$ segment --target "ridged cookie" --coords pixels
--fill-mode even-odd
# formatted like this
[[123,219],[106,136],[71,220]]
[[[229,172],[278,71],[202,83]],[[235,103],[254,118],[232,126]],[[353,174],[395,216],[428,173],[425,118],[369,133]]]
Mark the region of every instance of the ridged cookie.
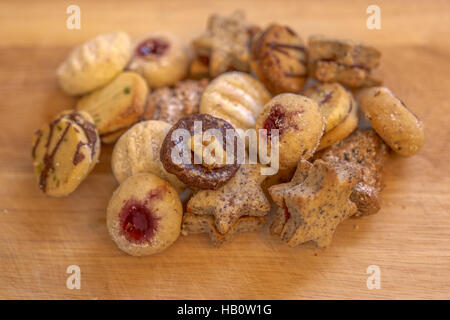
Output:
[[174,175],[167,172],[164,168],[160,160],[160,151],[161,145],[172,125],[162,121],[150,120],[138,123],[131,128],[119,139],[114,148],[111,161],[112,170],[116,180],[120,183],[130,176],[140,173],[152,173],[167,181],[180,193],[185,189],[184,184]]
[[65,61],[61,63],[57,70],[57,77],[59,85],[67,94],[74,95],[79,95],[87,93],[96,89],[106,84],[122,71],[129,61],[131,54],[131,44],[129,36],[123,32],[112,32],[114,33],[102,34],[80,45],[73,50]]
[[76,109],[86,111],[93,117],[102,138],[106,137],[105,142],[114,142],[121,134],[125,130],[138,121],[143,113],[147,99],[149,90],[145,81],[141,76],[133,72],[123,72],[117,76],[114,80],[104,87],[93,92],[80,99],[77,104]]
[[90,115],[84,111],[67,110],[57,115],[50,123],[46,124],[39,130],[35,134],[33,138],[33,145],[32,154],[34,171],[40,188],[45,194],[56,197],[65,196],[73,192],[95,166],[99,157],[100,151],[100,140],[94,123]]
[[270,100],[271,96],[262,83],[248,74],[240,72],[230,72],[222,75],[213,80],[206,88],[202,96],[200,106],[200,113],[206,113],[225,120],[229,122],[236,129],[241,129],[246,130],[254,127],[257,118],[262,111],[265,104]]

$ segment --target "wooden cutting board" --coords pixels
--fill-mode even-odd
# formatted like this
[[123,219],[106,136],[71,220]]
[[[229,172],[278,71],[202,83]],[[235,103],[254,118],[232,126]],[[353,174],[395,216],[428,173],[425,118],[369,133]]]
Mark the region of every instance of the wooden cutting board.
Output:
[[[232,0],[219,2],[172,0],[168,1],[111,1],[107,2],[76,1],[81,8],[81,30],[66,30],[66,8],[72,1],[45,1],[33,2],[1,1],[0,9],[0,298],[73,298],[77,299],[134,298],[164,299],[175,298],[204,299],[209,298],[266,299],[331,298],[450,298],[450,79],[450,3],[443,1],[375,1],[381,9],[381,30],[368,30],[366,8],[374,1],[318,1],[305,3],[300,1],[252,1]],[[290,248],[268,234],[267,230],[261,233],[241,235],[219,249],[212,248],[205,235],[182,237],[169,249],[155,256],[136,258],[122,253],[109,238],[105,224],[105,207],[116,185],[110,169],[111,146],[103,146],[100,162],[80,188],[67,198],[57,199],[46,197],[38,189],[31,170],[30,143],[32,133],[57,112],[74,106],[75,99],[65,96],[56,85],[55,70],[73,46],[102,32],[123,29],[135,37],[156,30],[171,31],[188,40],[203,32],[209,14],[213,12],[229,13],[236,8],[246,9],[250,21],[264,26],[273,21],[289,25],[305,38],[314,33],[364,40],[379,47],[383,54],[380,71],[387,85],[422,119],[426,127],[427,142],[419,155],[411,158],[391,157],[386,168],[382,210],[376,216],[348,220],[338,227],[332,247],[324,251],[304,247]],[[67,268],[77,264],[81,270],[81,290],[66,288]],[[380,267],[381,289],[369,290],[366,284],[370,264]]]

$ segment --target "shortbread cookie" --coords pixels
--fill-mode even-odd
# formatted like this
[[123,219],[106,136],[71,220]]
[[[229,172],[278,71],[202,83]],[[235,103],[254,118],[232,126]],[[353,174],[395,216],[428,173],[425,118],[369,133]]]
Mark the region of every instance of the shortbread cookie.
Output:
[[177,193],[170,184],[155,175],[147,173],[142,173],[130,177],[123,182],[112,195],[107,208],[107,228],[112,239],[120,249],[129,254],[135,256],[142,256],[154,254],[164,250],[173,244],[180,234],[183,209]]
[[152,173],[167,181],[180,193],[185,189],[184,184],[174,175],[167,172],[164,168],[160,160],[160,150],[163,141],[170,129],[170,124],[162,121],[152,120],[139,122],[131,128],[119,139],[114,148],[111,161],[112,170],[116,180],[120,183],[130,176],[140,173]]
[[311,165],[303,165],[301,160],[300,165],[304,171],[296,176],[300,182],[298,184],[290,183],[269,188],[269,191],[272,195],[272,188],[276,189],[280,198],[276,201],[282,204],[274,218],[280,221],[274,221],[272,228],[274,234],[279,234],[280,238],[290,246],[294,246],[311,241],[317,246],[323,248],[329,246],[337,226],[344,220],[356,213],[356,206],[349,198],[354,187],[357,182],[357,170],[352,166],[339,163],[331,163],[317,160]]
[[356,128],[358,124],[358,106],[352,95],[351,95],[351,101],[350,110],[344,119],[335,127],[328,132],[324,134],[320,140],[320,143],[317,150],[322,150],[336,143],[350,135]]
[[384,87],[374,87],[363,91],[359,96],[361,108],[367,119],[371,124],[374,129],[389,146],[397,153],[403,156],[411,156],[419,152],[423,145],[425,137],[423,124],[407,107],[403,102],[399,99],[388,89]]
[[205,78],[209,78],[209,57],[205,56],[199,56],[194,58],[190,65],[189,72],[189,78],[199,80]]
[[211,82],[206,88],[202,96],[200,106],[200,113],[206,113],[230,122],[235,129],[241,129],[246,130],[254,127],[257,118],[262,111],[264,106],[271,98],[270,94],[261,82],[246,73],[238,72],[230,72],[222,75]]
[[324,124],[323,117],[316,102],[306,97],[295,94],[288,93],[278,95],[267,103],[262,114],[258,118],[255,128],[256,130],[265,129],[267,132],[267,136],[260,137],[259,143],[267,143],[268,154],[271,154],[271,148],[272,130],[278,130],[279,140],[279,166],[283,169],[295,167],[300,159],[307,159],[313,155],[318,145],[323,132]]
[[134,72],[123,72],[106,86],[91,93],[85,96],[78,101],[76,108],[87,112],[93,117],[100,135],[110,137],[105,140],[114,142],[114,138],[118,138],[123,132],[127,128],[136,123],[143,113],[148,94],[148,88],[143,78]]
[[314,35],[309,38],[308,55],[308,72],[310,76],[324,82],[339,82],[350,87],[367,87],[381,84],[381,80],[371,71],[378,67],[380,61],[381,53],[374,47],[361,43],[349,40],[345,40],[329,38],[322,36]]
[[74,95],[79,95],[87,93],[96,89],[106,84],[122,71],[130,59],[131,53],[131,44],[129,36],[123,32],[113,32],[115,33],[102,34],[82,44],[74,49],[66,60],[60,64],[57,70],[57,78],[60,86],[67,94]]
[[270,204],[261,188],[261,184],[267,176],[261,175],[261,165],[242,164],[234,177],[230,179],[227,184],[216,190],[203,190],[196,193],[188,202],[186,211],[190,214],[201,215],[213,215],[215,218],[215,223],[217,230],[220,234],[226,234],[238,220],[240,218],[246,216],[266,216],[270,210]]
[[246,216],[240,217],[225,234],[221,234],[216,228],[214,215],[198,215],[187,213],[183,217],[181,234],[185,236],[191,234],[204,233],[208,234],[213,244],[217,247],[221,246],[222,244],[231,240],[237,234],[244,232],[253,232],[261,230],[264,226],[267,220],[267,216],[256,216],[258,217]]
[[164,121],[173,124],[183,117],[199,112],[200,99],[203,92],[208,83],[208,79],[203,79],[198,81],[194,80],[187,80],[176,82],[173,88],[165,87],[154,90],[148,100],[146,110],[144,113],[144,119],[149,120],[151,119]]
[[82,111],[68,110],[57,115],[50,123],[46,124],[34,134],[32,153],[34,171],[40,188],[45,194],[56,197],[65,196],[74,191],[94,167],[98,160],[100,152],[100,141],[98,133],[92,118],[88,113]]
[[[160,155],[162,164],[167,171],[176,175],[182,182],[191,187],[197,189],[217,189],[222,186],[230,180],[239,168],[237,153],[237,140],[239,136],[231,125],[225,121],[206,114],[193,114],[179,120],[168,132],[162,144]],[[174,135],[180,130],[184,130],[188,134],[187,138],[183,136],[179,137]],[[201,125],[201,132],[196,132],[196,127]],[[226,161],[229,156],[233,156],[232,162]],[[227,144],[231,144],[232,150],[227,150]],[[173,158],[174,153],[179,157]]]
[[302,39],[289,27],[276,24],[272,24],[253,38],[251,48],[250,63],[251,69],[265,85],[272,94],[276,94],[290,92],[299,92],[303,87],[306,81],[307,74],[306,57],[306,48]]
[[190,55],[187,45],[179,38],[169,33],[154,32],[137,42],[133,50],[133,56],[129,65],[128,69],[139,73],[145,78],[149,86],[153,89],[172,85],[177,81],[184,79],[187,75],[190,62]]
[[322,83],[309,88],[303,92],[305,96],[316,101],[319,106],[320,110],[324,116],[325,124],[324,134],[335,128],[338,124],[342,122],[349,113],[352,107],[353,102],[351,93],[346,90],[343,86],[336,82],[331,83]]
[[209,18],[207,26],[207,31],[193,42],[194,48],[198,56],[203,57],[207,57],[209,62],[209,74],[213,78],[225,72],[233,70],[247,72],[249,69],[249,46],[251,35],[249,31],[250,26],[246,23],[244,11],[236,11],[227,17],[216,14],[212,14]]
[[355,186],[350,198],[356,205],[358,210],[355,216],[360,216],[374,214],[380,210],[380,201],[379,199],[382,188],[382,171],[384,163],[388,155],[388,148],[377,134],[371,129],[367,130],[357,130],[345,139],[317,154],[313,157],[327,161],[340,161],[352,164],[359,170],[360,174],[358,182]]

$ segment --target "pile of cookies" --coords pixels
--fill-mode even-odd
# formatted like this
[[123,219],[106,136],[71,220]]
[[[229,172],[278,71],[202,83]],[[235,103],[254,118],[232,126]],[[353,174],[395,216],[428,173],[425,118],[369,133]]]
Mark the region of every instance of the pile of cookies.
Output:
[[[34,134],[32,150],[33,166],[40,189],[49,196],[67,196],[75,190],[97,163],[102,143],[115,143],[111,160],[112,172],[120,185],[113,194],[106,210],[108,231],[119,248],[132,255],[149,255],[167,249],[181,234],[206,233],[217,247],[238,233],[261,230],[270,219],[270,233],[291,246],[310,242],[321,248],[328,246],[338,225],[347,218],[375,214],[380,210],[383,166],[391,150],[403,156],[411,156],[419,152],[425,142],[422,122],[388,89],[381,86],[382,81],[375,71],[380,62],[381,53],[375,47],[352,41],[311,35],[307,43],[290,27],[274,23],[263,29],[247,22],[243,12],[238,11],[228,16],[215,14],[209,17],[206,31],[189,44],[172,34],[159,32],[150,33],[134,42],[123,32],[103,34],[75,48],[57,70],[58,83],[63,91],[79,98],[73,109],[63,111]],[[264,162],[261,150],[266,150],[268,155],[277,155],[276,174],[267,175],[262,173],[271,163]],[[206,149],[214,147],[214,157],[190,147],[198,142]],[[364,129],[358,128],[360,110],[372,127]],[[244,132],[253,130],[268,132],[252,141]],[[249,147],[253,142],[258,145],[258,153],[252,162]],[[239,162],[239,145],[245,150],[244,162]],[[190,134],[187,138],[173,138],[181,130]],[[205,138],[211,128],[219,135]],[[176,161],[175,154],[190,161]],[[230,144],[233,161],[228,162]],[[180,150],[181,143],[190,148]]]

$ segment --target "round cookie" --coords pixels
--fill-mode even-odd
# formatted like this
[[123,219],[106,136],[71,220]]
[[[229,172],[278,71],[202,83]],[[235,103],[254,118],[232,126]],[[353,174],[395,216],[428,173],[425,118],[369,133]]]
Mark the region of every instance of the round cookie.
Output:
[[200,113],[209,114],[227,121],[236,129],[241,129],[246,130],[254,127],[257,118],[263,110],[264,104],[270,100],[271,96],[262,83],[248,74],[240,72],[229,72],[223,74],[215,79],[208,85],[203,93],[200,104]]
[[135,45],[133,52],[133,56],[128,67],[129,70],[135,71],[142,75],[152,89],[171,85],[187,76],[190,62],[190,54],[187,47],[181,39],[169,33],[157,32],[149,34]]
[[352,96],[343,86],[336,82],[332,83],[326,83],[318,84],[305,90],[303,95],[316,101],[325,119],[325,127],[324,132],[327,133],[338,125],[350,112],[352,101]]
[[105,86],[81,98],[78,102],[76,108],[78,110],[83,110],[89,113],[93,118],[103,142],[110,143],[116,141],[125,130],[138,121],[144,112],[149,90],[145,81],[139,74],[132,72],[121,72],[115,79]]
[[36,132],[33,138],[33,143],[32,154],[34,171],[40,188],[45,194],[56,197],[65,196],[74,191],[94,167],[98,160],[100,152],[100,141],[99,136],[92,118],[88,113],[82,111],[66,110],[55,117],[50,123],[46,124]]
[[129,36],[123,32],[112,32],[114,33],[102,34],[80,45],[73,50],[65,61],[61,63],[57,70],[57,79],[60,86],[67,94],[74,95],[81,95],[96,89],[104,85],[114,78],[118,73],[122,71],[130,59],[131,53],[131,42]]
[[[162,144],[160,156],[162,164],[167,171],[174,174],[187,185],[196,189],[218,189],[229,181],[234,175],[239,168],[237,152],[237,142],[238,134],[230,124],[224,120],[212,116],[207,114],[192,114],[181,119],[172,127],[166,136]],[[228,144],[232,145],[234,161],[231,163],[227,163]],[[188,136],[180,136],[180,137],[173,135],[179,130],[184,130]],[[180,162],[172,156],[175,154],[180,156]],[[196,131],[198,125],[201,124],[201,132]]]
[[107,227],[110,235],[113,240],[120,249],[129,254],[135,256],[142,256],[154,254],[164,250],[174,243],[180,234],[183,209],[177,193],[170,184],[155,175],[147,173],[142,173],[130,177],[123,182],[113,194],[109,202],[107,209]]
[[317,150],[321,150],[334,144],[342,140],[351,134],[356,128],[358,124],[358,108],[357,104],[351,95],[351,107],[349,112],[342,122],[335,127],[331,130],[323,135],[318,146]]
[[265,30],[256,35],[252,41],[251,49],[250,62],[251,69],[265,85],[272,94],[276,94],[290,92],[299,92],[305,84],[307,75],[306,56],[306,49],[303,40],[289,27],[276,24],[272,24]]
[[367,89],[360,93],[359,100],[362,110],[367,119],[371,124],[374,129],[387,144],[397,153],[404,156],[411,156],[417,153],[422,148],[425,138],[423,124],[406,106],[403,102],[399,99],[388,89],[384,87],[375,87]]
[[[257,131],[261,129],[267,130],[267,138],[262,138],[259,142],[266,143],[269,155],[271,144],[269,141],[271,138],[271,130],[278,129],[279,135],[279,165],[281,169],[285,169],[295,167],[300,159],[307,159],[312,156],[316,149],[323,133],[324,123],[323,117],[315,100],[296,94],[287,93],[278,95],[268,102],[264,108],[264,110],[257,120],[255,128]],[[266,141],[261,141],[262,139],[266,139]]]
[[164,121],[150,120],[138,123],[131,128],[124,134],[120,137],[113,150],[111,164],[113,173],[117,181],[121,183],[130,176],[140,173],[152,173],[167,181],[180,193],[185,189],[185,185],[174,175],[167,172],[164,168],[160,160],[160,149],[163,141],[172,126]]

